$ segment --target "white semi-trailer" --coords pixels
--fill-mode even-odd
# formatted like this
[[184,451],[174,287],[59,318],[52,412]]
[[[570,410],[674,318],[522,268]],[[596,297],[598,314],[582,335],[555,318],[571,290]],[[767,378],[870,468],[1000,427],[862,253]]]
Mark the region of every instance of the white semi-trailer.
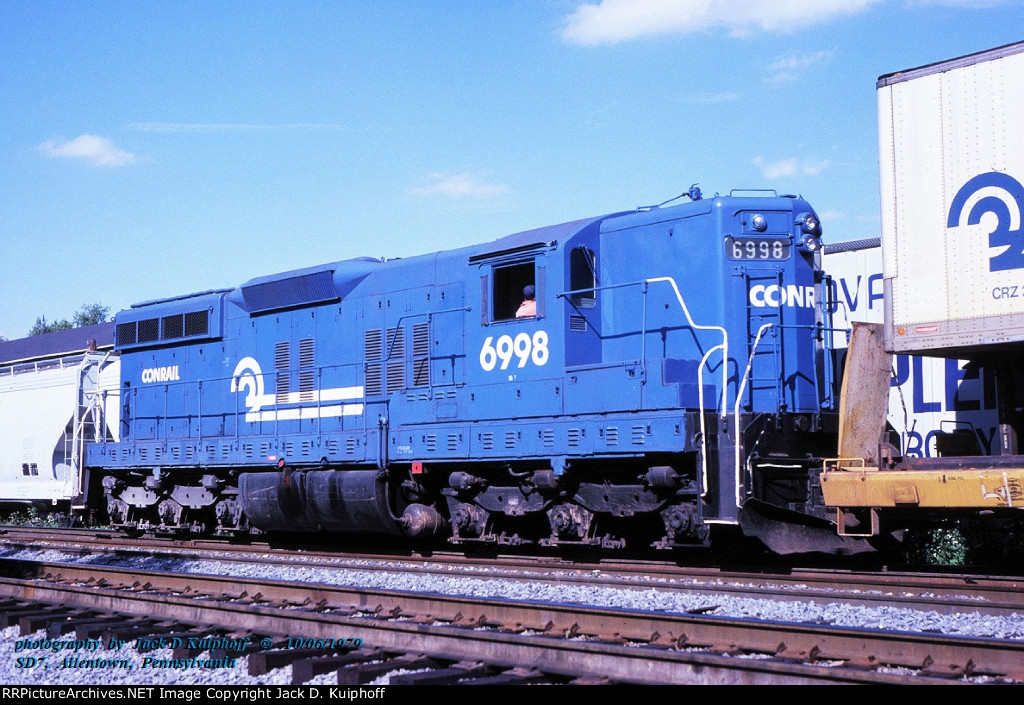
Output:
[[883,265],[886,309],[884,339],[889,351],[957,355],[980,347],[1024,341],[1024,185],[1024,41],[975,54],[880,77],[877,84],[879,131]]

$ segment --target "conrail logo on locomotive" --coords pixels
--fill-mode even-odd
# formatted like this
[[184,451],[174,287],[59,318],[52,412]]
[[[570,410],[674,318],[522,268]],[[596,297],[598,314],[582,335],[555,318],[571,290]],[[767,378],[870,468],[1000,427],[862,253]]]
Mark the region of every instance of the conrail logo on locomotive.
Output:
[[815,292],[813,286],[781,285],[774,284],[770,285],[757,285],[750,288],[749,293],[749,300],[751,305],[757,307],[779,307],[784,306],[813,308],[815,304]]
[[247,410],[245,417],[246,422],[325,418],[362,415],[363,409],[364,386],[356,386],[271,394],[266,394],[263,374],[258,361],[251,357],[246,357],[238,362],[231,379],[230,389],[232,393],[246,392],[244,402]]
[[175,381],[180,381],[179,366],[175,365],[150,368],[143,369],[141,373],[141,381],[144,383],[151,383]]
[[960,189],[952,201],[947,219],[947,228],[958,228],[967,225],[978,225],[984,216],[990,214],[995,215],[995,226],[988,231],[988,248],[1006,248],[990,257],[989,267],[992,272],[1024,268],[1024,230],[1021,223],[1021,216],[1024,209],[1024,188],[1014,177],[1002,172],[988,172],[971,178]]

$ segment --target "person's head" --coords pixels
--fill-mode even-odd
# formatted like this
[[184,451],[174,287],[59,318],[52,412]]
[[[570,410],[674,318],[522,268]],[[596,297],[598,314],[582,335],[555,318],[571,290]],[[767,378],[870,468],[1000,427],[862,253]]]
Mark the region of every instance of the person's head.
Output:
[[527,285],[523,290],[523,296],[525,300],[533,300],[535,297],[535,287],[532,285]]

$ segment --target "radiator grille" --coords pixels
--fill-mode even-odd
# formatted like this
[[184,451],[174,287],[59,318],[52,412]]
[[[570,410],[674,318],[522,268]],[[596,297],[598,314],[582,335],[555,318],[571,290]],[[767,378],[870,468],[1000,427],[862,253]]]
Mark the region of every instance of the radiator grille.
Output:
[[184,317],[184,333],[186,337],[205,335],[209,334],[209,315],[208,311],[198,311],[194,312],[186,313]]
[[161,318],[161,335],[162,339],[175,338],[183,337],[184,333],[184,314],[178,314],[176,315],[168,316]]
[[159,340],[159,319],[155,318],[143,320],[138,322],[138,342],[153,342]]

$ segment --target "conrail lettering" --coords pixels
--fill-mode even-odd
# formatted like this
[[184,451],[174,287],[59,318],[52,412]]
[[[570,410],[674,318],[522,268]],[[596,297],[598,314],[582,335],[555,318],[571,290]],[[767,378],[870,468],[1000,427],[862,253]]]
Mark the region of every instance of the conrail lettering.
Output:
[[153,383],[175,381],[180,381],[179,368],[177,365],[169,366],[142,369],[141,378],[142,383]]
[[750,288],[749,297],[751,305],[758,307],[780,307],[784,305],[791,307],[804,307],[813,308],[815,304],[815,292],[813,286],[803,286],[791,285],[783,286],[774,284],[772,285],[757,285]]

